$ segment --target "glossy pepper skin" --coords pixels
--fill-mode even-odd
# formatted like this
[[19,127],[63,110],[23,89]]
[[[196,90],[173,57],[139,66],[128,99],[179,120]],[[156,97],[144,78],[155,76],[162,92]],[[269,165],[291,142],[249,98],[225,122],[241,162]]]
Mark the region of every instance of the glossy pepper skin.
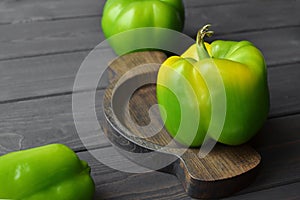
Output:
[[167,28],[179,31],[183,30],[184,20],[184,8],[183,4],[181,0],[107,0],[103,10],[102,25],[102,29],[106,39],[118,33],[129,30],[137,28],[146,27],[156,27]]
[[[181,56],[174,56],[167,59],[162,65],[158,73],[157,84],[157,95],[158,103],[166,110],[161,112],[162,118],[165,119],[165,126],[168,131],[173,137],[177,134],[177,141],[185,145],[196,147],[201,145],[206,134],[211,138],[228,145],[238,145],[246,142],[256,134],[266,120],[269,109],[269,95],[265,62],[262,54],[253,44],[247,41],[236,42],[234,41],[215,41],[210,44],[205,43],[202,41],[192,46]],[[211,120],[212,112],[211,114],[212,104],[211,93],[218,94],[220,92],[218,88],[210,92],[205,80],[210,78],[213,79],[215,75],[212,70],[217,68],[221,76],[225,90],[226,97],[226,111],[224,125],[220,135],[213,132],[207,133],[208,127]],[[174,93],[182,97],[181,103],[182,109],[186,110],[191,114],[182,121],[183,125],[191,121],[195,120],[195,111],[199,111],[200,118],[197,129],[197,133],[192,142],[187,142],[192,137],[187,124],[182,131],[178,131],[181,118],[180,104]],[[194,91],[195,97],[187,88],[187,84],[183,81],[184,77],[188,82]],[[171,68],[174,72],[170,73]],[[173,92],[168,88],[172,88]]]
[[0,190],[0,199],[29,200],[89,200],[93,199],[94,190],[94,183],[90,175],[90,168],[86,162],[79,159],[73,151],[67,147],[61,144],[53,144],[31,149],[14,152],[4,155],[0,157],[0,181],[1,185]]

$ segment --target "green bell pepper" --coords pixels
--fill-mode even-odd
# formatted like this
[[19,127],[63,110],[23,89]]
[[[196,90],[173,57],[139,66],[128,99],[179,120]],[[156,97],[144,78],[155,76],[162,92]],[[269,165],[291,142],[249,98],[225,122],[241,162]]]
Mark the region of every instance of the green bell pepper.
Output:
[[[267,117],[269,110],[269,95],[265,62],[262,54],[253,44],[247,41],[215,41],[210,44],[204,43],[204,37],[213,33],[212,31],[208,31],[208,24],[198,34],[196,43],[192,46],[181,56],[174,56],[167,59],[162,65],[159,70],[157,80],[157,98],[160,105],[161,116],[165,122],[165,126],[169,133],[179,142],[187,146],[197,147],[202,144],[206,134],[211,138],[225,144],[232,145],[238,145],[246,142],[256,134],[263,124]],[[211,121],[212,115],[212,95],[217,95],[222,93],[222,87],[214,87],[213,91],[209,91],[206,80],[212,80],[216,79],[214,71],[216,68],[221,77],[225,92],[225,116],[223,128],[220,133],[212,132],[208,131],[209,125],[218,126],[222,120]],[[191,122],[196,123],[196,135],[191,134]],[[215,105],[221,105],[222,98],[216,98]],[[182,110],[187,113],[183,117]],[[200,113],[200,117],[196,116],[196,112]],[[177,97],[181,97],[180,102]],[[180,125],[183,127],[179,130]]]
[[49,145],[10,153],[0,157],[0,199],[29,200],[88,200],[93,199],[94,189],[94,183],[90,175],[90,168],[86,162],[79,159],[73,151],[67,147],[61,144],[53,144]]
[[102,23],[102,29],[106,39],[118,33],[129,30],[137,28],[146,27],[156,27],[167,28],[179,31],[183,30],[184,20],[184,8],[183,4],[181,0],[107,0],[103,10]]
[[[136,51],[147,50],[157,50],[164,40],[165,35],[160,31],[163,28],[171,29],[176,31],[180,31],[183,29],[184,21],[184,7],[181,0],[108,0],[104,6],[102,20],[102,30],[108,42],[117,55],[121,55]],[[151,37],[146,36],[150,34],[148,29],[151,29]],[[153,47],[149,47],[149,42],[150,40]]]

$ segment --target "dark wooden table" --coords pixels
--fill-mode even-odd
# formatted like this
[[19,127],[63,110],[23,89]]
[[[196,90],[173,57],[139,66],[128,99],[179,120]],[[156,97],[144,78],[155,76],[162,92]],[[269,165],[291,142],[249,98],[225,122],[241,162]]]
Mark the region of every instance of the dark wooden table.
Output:
[[[82,144],[76,132],[72,114],[72,89],[76,73],[81,63],[90,50],[104,39],[100,25],[102,9],[105,1],[101,0],[19,0],[0,0],[0,141],[0,155],[13,151],[53,143],[62,143],[68,145],[83,159],[88,161],[92,168],[92,175],[96,184],[96,199],[189,199],[176,177],[158,172],[139,174],[124,173],[110,168],[102,164],[92,157]],[[253,0],[185,0],[186,12],[186,23],[184,31],[187,35],[194,36],[198,28],[207,23],[211,23],[216,33],[212,39],[250,40],[261,49],[265,56],[268,68],[268,76],[271,98],[271,109],[268,120],[260,132],[251,142],[253,146],[262,156],[263,163],[256,181],[247,188],[228,199],[300,199],[300,53],[300,0],[288,0],[284,1],[274,0],[259,1]],[[109,143],[104,143],[100,148],[111,148]],[[104,91],[99,89],[100,93]]]

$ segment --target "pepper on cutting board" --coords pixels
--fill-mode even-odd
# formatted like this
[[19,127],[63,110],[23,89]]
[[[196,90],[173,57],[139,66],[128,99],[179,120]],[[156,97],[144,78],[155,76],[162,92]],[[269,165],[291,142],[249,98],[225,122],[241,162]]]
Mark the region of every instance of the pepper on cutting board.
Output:
[[[157,98],[160,105],[161,116],[165,121],[165,126],[169,133],[179,142],[187,146],[197,147],[202,144],[206,134],[211,138],[227,145],[238,145],[246,142],[256,134],[266,120],[269,109],[269,94],[267,82],[267,73],[264,58],[261,52],[249,41],[214,41],[210,44],[204,42],[204,36],[210,36],[214,33],[208,30],[210,25],[205,25],[198,33],[196,44],[192,45],[189,49],[180,56],[173,56],[167,59],[162,65],[159,70],[157,80]],[[208,131],[209,126],[217,126],[222,120],[211,120],[212,116],[212,95],[217,96],[222,93],[222,87],[214,87],[214,90],[210,91],[207,84],[206,80],[212,80],[216,79],[216,68],[223,82],[225,93],[225,117],[223,127],[220,133]],[[198,110],[199,114],[199,119],[196,123],[197,126],[196,135],[190,132],[192,122],[198,119],[196,114]],[[213,103],[222,105],[222,98],[216,98]],[[182,120],[182,110],[188,113]],[[178,96],[181,97],[179,103]]]
[[75,153],[65,145],[59,144],[53,144],[31,149],[14,152],[4,155],[0,157],[0,199],[29,200],[89,200],[93,199],[94,189],[95,191],[94,183],[90,175],[90,168],[86,162],[79,159]]

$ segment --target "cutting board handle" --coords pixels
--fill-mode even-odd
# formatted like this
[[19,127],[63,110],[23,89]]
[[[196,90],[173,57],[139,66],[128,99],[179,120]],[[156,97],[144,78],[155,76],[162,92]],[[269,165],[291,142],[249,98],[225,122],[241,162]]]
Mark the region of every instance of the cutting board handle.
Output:
[[232,147],[219,144],[204,158],[200,158],[199,153],[199,149],[188,149],[177,161],[173,163],[172,168],[166,168],[165,172],[172,173],[178,177],[188,195],[194,198],[215,198],[228,196],[244,188],[254,180],[258,171],[261,159],[260,155],[252,148],[247,145]]

